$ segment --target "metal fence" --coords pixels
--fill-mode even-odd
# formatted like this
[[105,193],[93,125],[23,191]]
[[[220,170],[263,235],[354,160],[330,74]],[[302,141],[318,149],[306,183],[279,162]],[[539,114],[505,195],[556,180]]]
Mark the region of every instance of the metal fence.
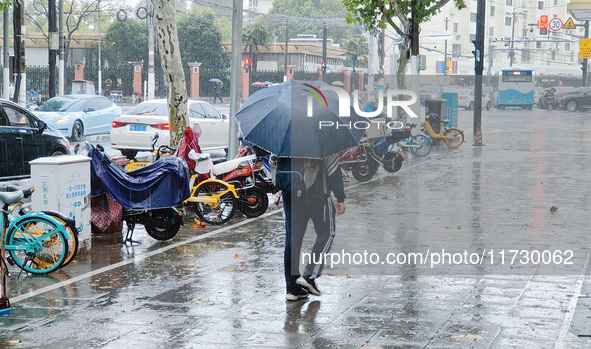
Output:
[[[124,65],[116,67],[102,68],[102,95],[109,97],[111,91],[122,91],[122,96],[131,96],[134,91],[134,70],[132,65]],[[230,69],[219,69],[207,70],[201,69],[200,74],[200,97],[214,97],[213,83],[209,79],[219,79],[224,83],[221,90],[222,96],[230,96]],[[27,66],[27,90],[39,91],[42,96],[49,96],[49,68],[45,66]],[[255,82],[270,83],[279,83],[284,80],[284,71],[250,71],[250,84]],[[166,98],[164,79],[161,67],[154,68],[155,82],[155,98]],[[98,68],[86,66],[84,70],[84,79],[93,82],[98,90]],[[318,80],[319,74],[314,72],[295,71],[294,79],[305,80]],[[71,93],[71,82],[74,78],[74,67],[67,67],[65,73],[66,84],[65,89],[66,93]],[[336,81],[343,81],[344,75],[340,73],[326,73],[326,82],[330,84]],[[190,94],[190,67],[184,67],[187,90]],[[352,88],[358,88],[358,75],[354,73],[351,77]],[[142,87],[148,76],[148,68],[146,65],[142,71]],[[254,93],[259,88],[250,86],[250,94]],[[0,76],[4,73],[0,69]]]

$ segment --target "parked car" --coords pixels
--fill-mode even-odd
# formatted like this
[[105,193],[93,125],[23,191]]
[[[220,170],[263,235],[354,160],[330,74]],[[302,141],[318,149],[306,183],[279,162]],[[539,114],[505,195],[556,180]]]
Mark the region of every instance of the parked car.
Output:
[[574,93],[570,93],[556,99],[559,109],[565,109],[571,112],[574,112],[580,109],[587,109],[591,108],[591,89],[583,89],[578,92]]
[[122,110],[110,100],[104,97],[96,95],[67,95],[54,97],[45,102],[40,108],[35,111],[36,116],[58,130],[73,141],[80,141],[83,136],[109,133],[112,121],[118,116],[122,115]]
[[[561,99],[568,94],[570,94],[576,92],[576,88],[568,86],[554,86],[556,87],[551,87],[554,93],[554,97],[555,101],[557,101]],[[543,97],[544,93],[545,90],[542,90],[541,93],[538,103],[538,105],[540,109],[547,108],[547,105]]]
[[[462,107],[466,109],[466,110],[470,110],[474,109],[475,101],[474,103],[475,89],[463,89],[458,91],[458,107]],[[483,93],[482,102],[482,108],[487,110],[491,109],[493,105],[490,97],[484,94]]]
[[427,85],[425,85],[420,87],[420,103],[424,103],[426,99],[440,99],[441,97],[442,88],[439,86]]
[[44,121],[40,120],[30,112],[16,104],[0,98],[0,177],[19,176],[30,175],[30,169],[29,161],[40,157],[69,154],[69,142],[60,132],[48,126]]
[[[129,159],[133,159],[139,151],[151,151],[153,138],[155,134],[159,135],[155,148],[161,145],[169,145],[170,137],[169,111],[166,99],[157,99],[143,102],[137,105],[124,114],[113,120],[110,135],[111,147],[118,150]],[[198,124],[202,128],[202,133],[199,139],[200,148],[204,151],[228,148],[229,126],[228,117],[219,113],[215,108],[208,103],[197,100],[189,100],[187,105],[190,125]]]

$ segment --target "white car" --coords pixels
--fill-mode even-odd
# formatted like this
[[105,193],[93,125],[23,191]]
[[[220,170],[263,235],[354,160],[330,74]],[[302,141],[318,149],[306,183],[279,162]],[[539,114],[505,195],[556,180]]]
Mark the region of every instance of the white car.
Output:
[[[169,112],[166,98],[142,102],[114,120],[110,134],[111,148],[120,150],[122,154],[129,159],[133,159],[138,151],[152,151],[152,144],[155,134],[159,134],[155,149],[162,145],[169,145],[170,139],[169,126]],[[205,102],[197,100],[189,100],[187,105],[190,125],[198,124],[202,131],[199,141],[200,146],[203,151],[228,148],[229,126],[228,117],[219,113],[213,106]]]
[[[457,91],[458,95],[458,107],[462,107],[466,109],[466,110],[470,110],[474,109],[475,102],[474,101],[474,95],[475,97],[474,89],[462,89]],[[482,109],[490,110],[493,105],[491,99],[487,96],[483,94],[482,101]]]

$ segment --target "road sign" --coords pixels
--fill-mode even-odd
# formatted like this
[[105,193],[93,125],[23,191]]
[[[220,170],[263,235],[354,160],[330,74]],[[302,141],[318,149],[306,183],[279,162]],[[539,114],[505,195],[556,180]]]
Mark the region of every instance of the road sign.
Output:
[[561,29],[562,29],[563,24],[561,19],[557,18],[554,18],[550,20],[549,25],[549,29],[553,31],[558,31]]
[[563,25],[562,29],[576,29],[576,26],[573,21],[571,17],[570,16],[564,25]]
[[591,58],[591,39],[580,39],[580,44],[579,59],[587,59]]

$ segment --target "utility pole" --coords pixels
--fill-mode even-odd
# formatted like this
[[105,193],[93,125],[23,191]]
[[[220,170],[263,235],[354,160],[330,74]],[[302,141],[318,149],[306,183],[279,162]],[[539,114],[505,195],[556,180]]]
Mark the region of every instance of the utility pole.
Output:
[[[510,57],[510,64],[511,68],[513,66],[514,58],[515,54],[513,48],[514,50],[514,43],[515,25],[515,21],[517,12],[513,12],[512,25],[512,30],[511,43],[510,48],[511,46]],[[477,16],[478,18],[478,13]]]
[[99,0],[97,4],[98,16],[98,95],[102,95],[102,75],[101,56],[101,27],[100,4],[101,0]]
[[14,33],[14,45],[15,59],[14,63],[16,76],[14,96],[13,101],[26,107],[26,74],[25,65],[26,61],[25,50],[25,10],[23,2],[18,1],[14,5],[13,23]]
[[147,91],[145,91],[146,97],[145,95],[146,100],[151,100],[155,98],[155,84],[154,61],[155,50],[154,39],[154,8],[152,0],[147,0],[148,10],[147,20],[148,28],[148,43],[149,47],[148,64],[148,76]]
[[9,89],[10,81],[10,71],[9,48],[9,15],[8,11],[4,11],[3,18],[3,45],[4,55],[3,60],[4,64],[3,69],[3,91],[2,98],[8,100],[10,95],[10,87]]
[[481,123],[482,101],[482,77],[483,69],[484,47],[485,14],[486,5],[484,0],[478,0],[477,7],[476,40],[474,41],[475,49],[474,53],[475,57],[475,93],[474,97],[475,105],[474,110],[473,133],[473,137],[474,141],[473,145],[478,146],[484,145],[482,142]]
[[288,44],[289,40],[288,35],[288,20],[286,19],[285,39],[285,48],[284,67],[284,81],[288,80],[287,79],[288,59]]
[[56,40],[60,40],[56,37],[57,33],[57,25],[56,2],[55,0],[48,0],[48,29],[49,33],[48,50],[49,55],[48,59],[49,67],[49,86],[48,97],[50,98],[55,97],[56,93],[56,61],[59,45],[59,41],[56,42]]
[[[444,75],[448,75],[447,53],[448,41],[449,40],[445,39],[444,58]],[[446,34],[447,36],[448,25],[448,21],[450,20],[446,17],[445,22],[445,26]]]
[[[584,59],[583,60],[583,71],[582,75],[583,81],[583,87],[587,87],[588,83],[587,84],[588,68],[588,59],[586,58]],[[585,21],[584,27],[585,31],[585,38],[589,38],[589,21]]]
[[238,152],[238,141],[237,139],[238,127],[235,116],[240,107],[241,77],[242,45],[242,38],[243,0],[233,0],[232,33],[231,71],[230,98],[230,111],[229,124],[228,159],[232,159],[235,158]]
[[322,74],[323,82],[326,82],[326,78],[327,52],[327,28],[326,23],[324,23],[323,30],[323,40],[322,61]]
[[[416,4],[417,0],[413,0],[412,3],[413,3],[411,15],[411,31],[410,35],[411,45],[410,44],[411,52],[411,72],[412,90],[417,96],[420,96],[419,64],[419,21],[418,14],[416,8]],[[419,116],[420,120],[420,103],[414,103],[411,107],[415,115]]]
[[64,60],[65,54],[64,26],[63,15],[64,15],[63,10],[63,0],[59,0],[59,67],[58,90],[58,95],[60,96],[64,95],[65,73],[64,68],[65,70],[65,64]]

